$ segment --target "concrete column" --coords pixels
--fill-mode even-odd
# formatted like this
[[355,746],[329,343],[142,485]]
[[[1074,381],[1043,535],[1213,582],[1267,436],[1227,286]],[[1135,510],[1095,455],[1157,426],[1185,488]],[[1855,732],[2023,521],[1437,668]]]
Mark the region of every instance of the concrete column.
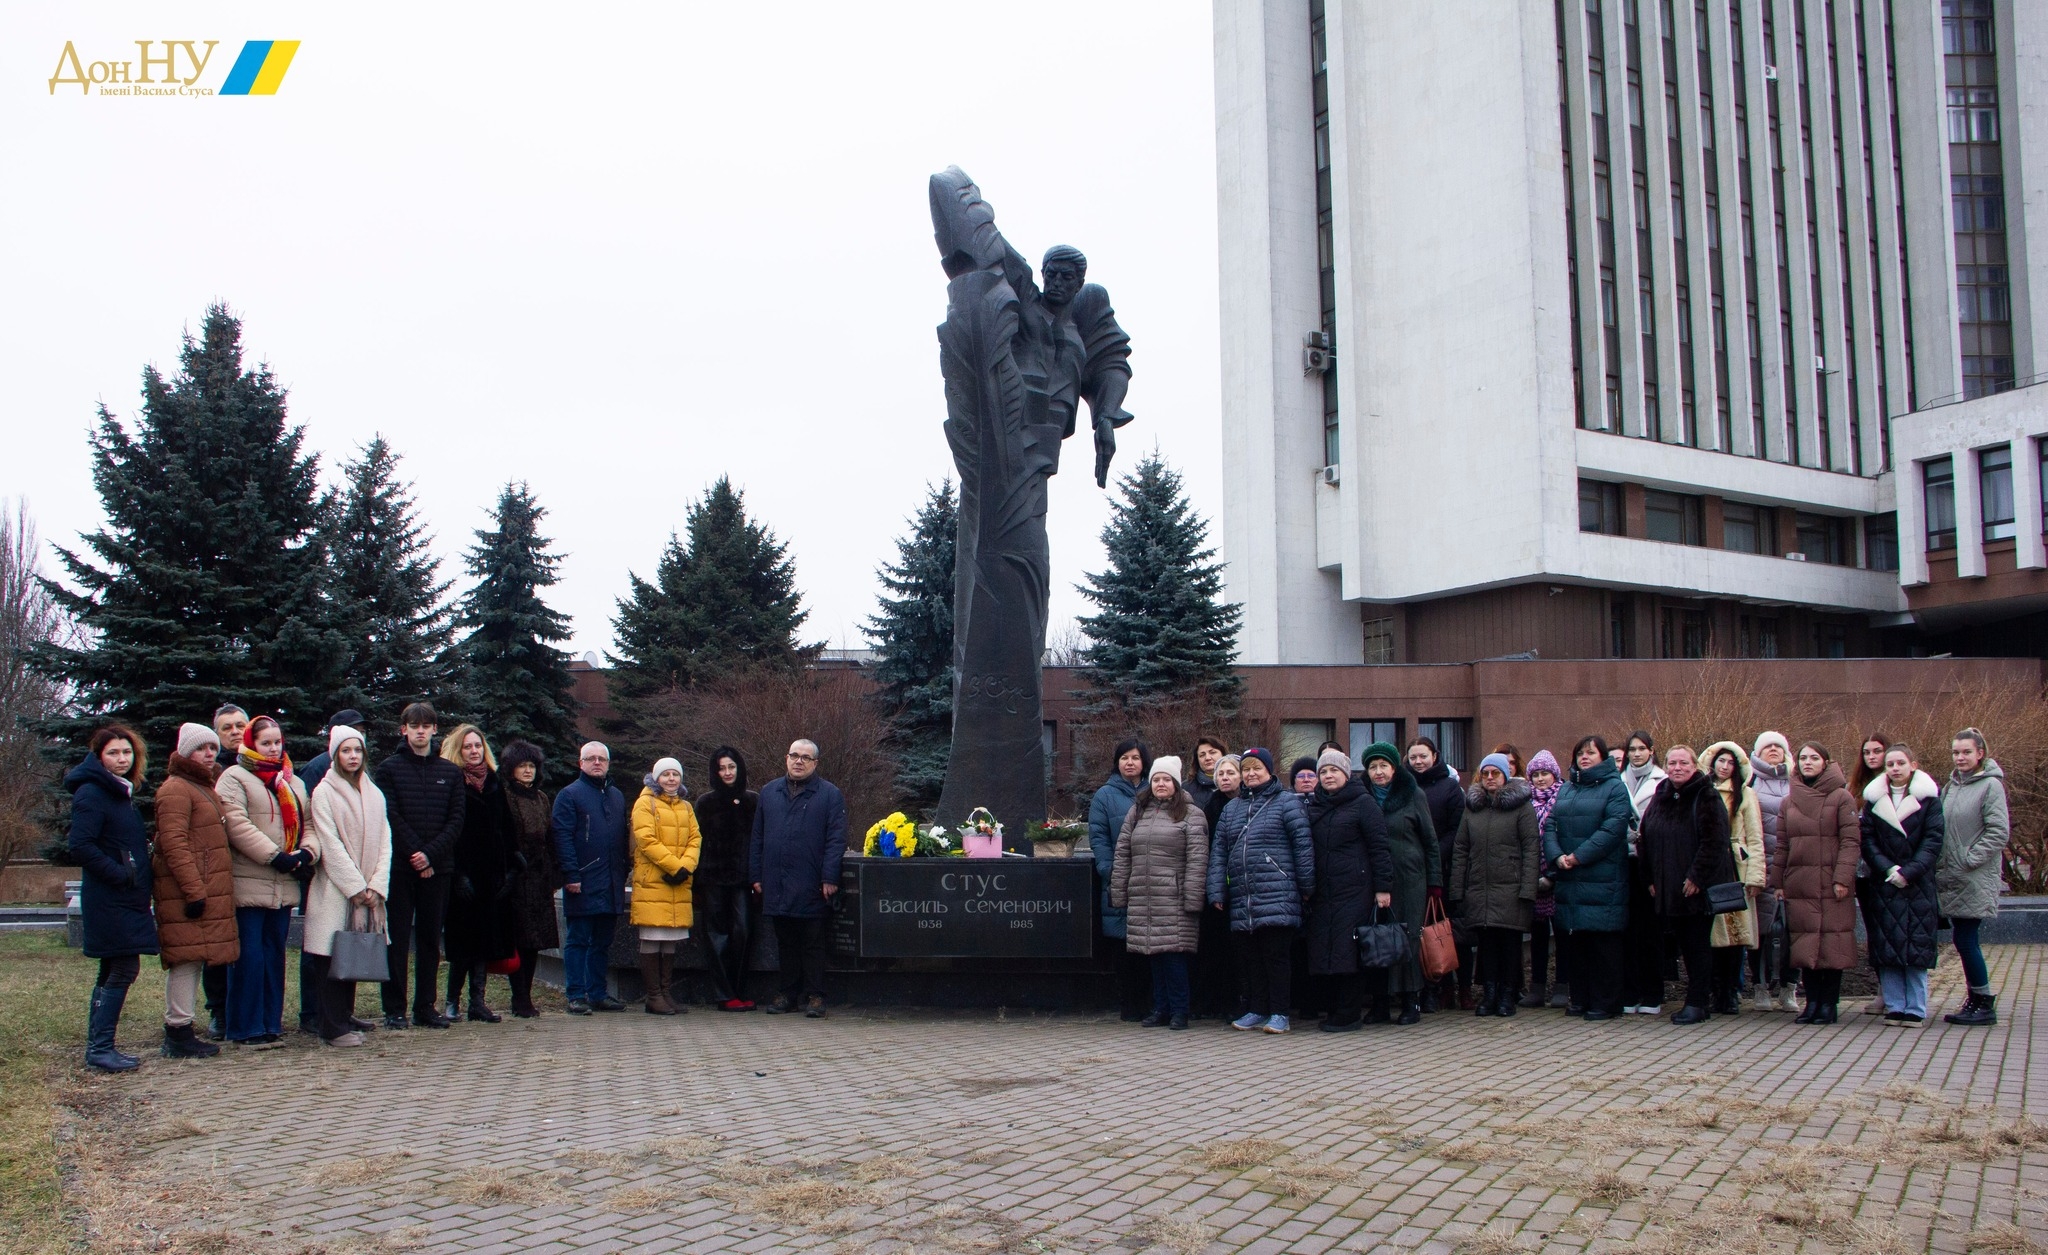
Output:
[[2048,374],[2048,5],[2035,0],[2009,0],[1996,6],[2002,148],[2007,212],[2007,242],[2010,261],[2011,313],[2016,378],[2024,380]]
[[1958,578],[1976,578],[1986,575],[1982,519],[1981,484],[1976,454],[1967,447],[1952,450],[1957,531],[1956,546]]
[[2048,544],[2044,544],[2042,490],[2038,443],[2026,428],[2016,429],[2011,445],[2013,455],[2016,549],[2017,566],[2022,569],[2048,569]]
[[1902,458],[1893,471],[1899,557],[1899,583],[1903,587],[1924,585],[1929,582],[1924,513],[1924,480],[1922,468],[1918,463]]
[[1916,394],[1909,405],[1893,400],[1894,414],[1960,396],[1961,375],[1952,209],[1946,128],[1942,30],[1939,4],[1894,5],[1893,44],[1896,54],[1898,140],[1904,192]]

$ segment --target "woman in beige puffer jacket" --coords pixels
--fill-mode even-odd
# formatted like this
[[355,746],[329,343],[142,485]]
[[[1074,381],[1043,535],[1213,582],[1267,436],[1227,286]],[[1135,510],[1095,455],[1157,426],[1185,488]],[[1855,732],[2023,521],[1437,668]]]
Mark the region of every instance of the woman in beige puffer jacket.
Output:
[[235,761],[215,783],[231,848],[239,957],[227,974],[226,1039],[249,1046],[280,1044],[286,940],[291,911],[300,901],[299,875],[311,876],[318,847],[300,842],[308,818],[308,797],[284,751],[284,736],[276,720],[263,715],[250,723]]
[[1151,956],[1153,1011],[1141,1023],[1147,1027],[1187,1028],[1190,1001],[1189,958],[1197,949],[1208,868],[1209,840],[1204,814],[1180,783],[1180,759],[1164,755],[1151,762],[1148,788],[1140,794],[1127,815],[1115,849],[1109,889],[1111,905],[1127,911],[1127,952]]

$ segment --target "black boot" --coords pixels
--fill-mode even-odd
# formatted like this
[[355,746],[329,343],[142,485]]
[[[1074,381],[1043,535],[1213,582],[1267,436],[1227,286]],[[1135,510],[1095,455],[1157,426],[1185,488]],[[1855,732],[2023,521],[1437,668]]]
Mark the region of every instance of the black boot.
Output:
[[209,1058],[219,1054],[221,1048],[210,1043],[199,1040],[191,1023],[181,1025],[165,1025],[165,1039],[160,1052],[163,1058]]
[[1418,996],[1414,993],[1401,994],[1401,1011],[1395,1022],[1398,1027],[1419,1023],[1422,1013]]
[[1997,1023],[1995,1010],[1996,996],[1991,994],[1970,993],[1962,1010],[1943,1016],[1945,1023],[1963,1026],[1991,1026]]
[[1476,1003],[1474,1010],[1475,1017],[1491,1017],[1498,1014],[1498,1004],[1501,996],[1499,986],[1489,983],[1483,985],[1481,994]]
[[1670,1022],[1675,1025],[1686,1026],[1705,1022],[1711,1018],[1708,1008],[1688,1004],[1672,1016]]
[[1390,1023],[1392,1019],[1389,996],[1385,995],[1374,995],[1371,999],[1369,1011],[1365,1018],[1365,1022],[1371,1024],[1383,1024]]
[[1548,1002],[1548,987],[1546,983],[1538,982],[1531,985],[1527,993],[1522,996],[1517,1005],[1521,1007],[1533,1009],[1545,1007]]
[[1818,998],[1809,997],[1803,1010],[1795,1019],[1794,1023],[1803,1024],[1812,1024],[1819,1023],[1823,1005]]
[[127,986],[96,986],[92,992],[89,1008],[88,1035],[84,1060],[87,1065],[100,1071],[115,1072],[131,1071],[139,1067],[139,1059],[115,1050],[115,1034],[127,992]]
[[1497,1005],[1497,1015],[1504,1018],[1516,1016],[1518,1003],[1516,991],[1511,987],[1504,987],[1500,993]]
[[1420,996],[1419,1007],[1422,1012],[1434,1013],[1441,1008],[1436,985],[1432,983],[1425,987]]

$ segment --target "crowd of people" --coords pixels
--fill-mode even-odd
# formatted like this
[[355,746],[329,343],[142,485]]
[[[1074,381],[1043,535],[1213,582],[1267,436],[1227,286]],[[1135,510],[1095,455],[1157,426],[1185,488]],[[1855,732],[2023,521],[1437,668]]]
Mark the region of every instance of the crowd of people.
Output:
[[[100,728],[64,782],[72,797],[69,849],[80,870],[84,953],[99,963],[89,1008],[85,1063],[103,1071],[132,1071],[140,1061],[116,1049],[115,1032],[143,956],[157,955],[166,972],[163,1056],[212,1058],[224,1042],[261,1050],[283,1043],[288,938],[294,909],[302,914],[299,1027],[337,1048],[361,1046],[370,1030],[445,1029],[456,1019],[501,1023],[485,996],[491,973],[509,978],[512,1016],[537,1017],[532,987],[541,950],[560,947],[570,1015],[625,1011],[609,987],[610,956],[621,917],[636,927],[647,1014],[684,1014],[675,990],[677,946],[699,928],[715,1007],[746,1013],[750,938],[761,915],[773,925],[783,959],[779,992],[766,1012],[824,1015],[825,924],[847,838],[844,798],[817,773],[818,746],[806,739],[790,745],[784,775],[755,792],[740,752],[727,746],[710,755],[711,784],[689,799],[679,759],[655,761],[631,807],[611,778],[610,750],[595,741],[581,748],[576,779],[549,797],[543,751],[521,739],[494,749],[484,729],[464,723],[442,735],[435,709],[421,701],[403,709],[398,749],[373,766],[360,711],[337,711],[324,731],[327,750],[300,767],[291,762],[279,720],[223,705],[208,724],[184,723],[154,796],[154,833],[136,804],[149,753],[141,736],[117,723]],[[381,1022],[355,1014],[364,950],[381,976]],[[445,1002],[437,1003],[444,944],[448,962]],[[202,997],[209,1028],[196,1029]]]
[[[1684,995],[1670,1022],[1685,1026],[1740,1012],[1747,987],[1758,1011],[1796,1012],[1799,1024],[1838,1023],[1843,973],[1857,965],[1859,913],[1881,993],[1867,1009],[1900,1026],[1924,1023],[1941,930],[1950,929],[1968,992],[1948,1024],[1994,1025],[1997,1009],[1978,935],[1996,911],[2010,821],[2002,773],[1977,728],[1952,738],[1945,785],[1924,770],[1913,749],[1880,732],[1864,739],[1847,774],[1824,746],[1765,731],[1747,751],[1735,741],[1658,749],[1643,730],[1613,749],[1599,734],[1581,738],[1561,765],[1552,753],[1497,746],[1464,784],[1429,738],[1369,745],[1355,760],[1333,741],[1279,770],[1272,752],[1200,738],[1194,772],[1133,738],[1115,747],[1115,771],[1092,797],[1089,844],[1103,881],[1102,928],[1120,949],[1126,1016],[1149,1027],[1187,1028],[1196,988],[1234,985],[1235,1029],[1287,1034],[1301,1009],[1319,1013],[1321,1032],[1354,1032],[1372,1023],[1415,1024],[1427,1013],[1455,1009],[1494,1018],[1548,1005],[1589,1021],[1663,1013],[1666,981],[1683,972]],[[1360,930],[1400,924],[1406,957],[1368,963]],[[1440,916],[1451,930],[1441,975],[1424,972],[1423,929]]]
[[[1969,992],[1949,1024],[1993,1025],[1997,1012],[1978,932],[1996,912],[2009,822],[2002,773],[1978,730],[1954,736],[1945,786],[1890,736],[1866,737],[1847,775],[1823,746],[1765,731],[1747,752],[1732,740],[1663,750],[1639,730],[1617,749],[1589,734],[1567,756],[1498,746],[1464,783],[1429,738],[1368,745],[1355,760],[1334,742],[1280,770],[1272,752],[1200,738],[1192,771],[1134,738],[1115,746],[1113,773],[1091,798],[1088,844],[1101,880],[1100,928],[1117,960],[1129,1020],[1184,1030],[1198,1000],[1227,1004],[1232,1028],[1286,1034],[1303,1008],[1334,1033],[1456,1009],[1492,1018],[1550,1005],[1589,1021],[1662,1013],[1666,980],[1684,971],[1680,1026],[1738,1012],[1747,986],[1758,1010],[1797,1011],[1800,1024],[1836,1023],[1844,971],[1856,965],[1859,911],[1889,1023],[1923,1023],[1940,929],[1951,929]],[[81,870],[84,953],[100,962],[89,1008],[86,1063],[111,1072],[139,1066],[115,1046],[115,1030],[144,955],[166,969],[163,1056],[210,1058],[223,1041],[259,1049],[282,1043],[290,919],[302,912],[299,1027],[339,1049],[363,1045],[366,1032],[502,1020],[485,999],[490,974],[509,978],[512,1016],[537,1017],[532,986],[541,950],[560,947],[569,1014],[625,1011],[608,980],[618,922],[634,925],[647,1014],[678,1015],[677,948],[698,928],[714,1007],[750,1012],[748,954],[760,918],[772,925],[781,962],[771,1014],[825,1015],[826,928],[848,839],[845,799],[818,771],[818,745],[791,743],[781,775],[754,791],[739,750],[715,750],[708,787],[691,797],[678,758],[656,760],[629,807],[603,743],[582,746],[574,780],[549,797],[543,751],[521,739],[494,749],[485,730],[465,722],[442,735],[434,708],[421,701],[403,709],[397,750],[373,766],[360,712],[337,711],[323,732],[327,751],[295,767],[279,720],[223,705],[208,724],[184,723],[153,801],[154,834],[136,804],[148,746],[122,725],[102,726],[64,782],[73,796],[69,848]],[[1360,931],[1395,924],[1407,943],[1390,963],[1363,957]],[[1447,920],[1455,958],[1424,968],[1424,927]],[[357,983],[369,967],[381,980],[381,1021],[357,1016]]]

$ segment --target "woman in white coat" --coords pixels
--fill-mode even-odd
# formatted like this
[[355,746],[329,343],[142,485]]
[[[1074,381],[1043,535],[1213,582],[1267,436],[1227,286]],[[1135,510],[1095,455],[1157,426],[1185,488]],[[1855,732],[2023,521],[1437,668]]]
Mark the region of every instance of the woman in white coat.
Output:
[[311,796],[310,839],[318,849],[317,871],[307,894],[303,945],[318,983],[319,1034],[325,1044],[338,1047],[362,1046],[367,1022],[354,1017],[356,982],[330,979],[329,970],[335,934],[344,929],[387,932],[386,912],[392,848],[384,797],[365,768],[366,750],[363,734],[353,727],[333,727],[328,742],[332,765]]

